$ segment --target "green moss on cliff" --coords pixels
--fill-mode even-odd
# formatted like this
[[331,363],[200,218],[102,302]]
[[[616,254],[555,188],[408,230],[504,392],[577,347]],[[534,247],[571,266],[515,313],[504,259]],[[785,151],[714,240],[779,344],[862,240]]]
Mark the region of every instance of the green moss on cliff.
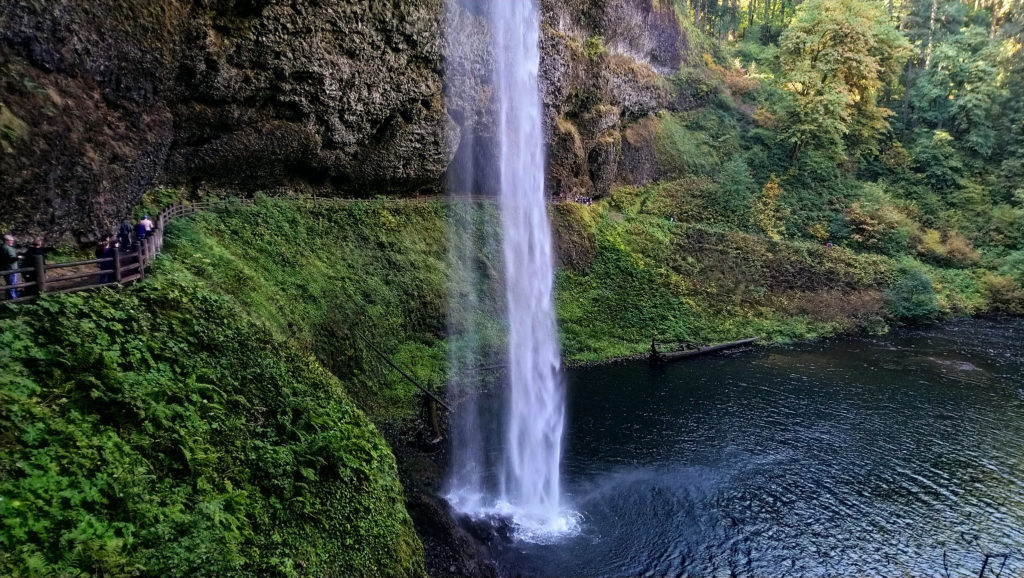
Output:
[[333,202],[315,203],[283,199],[267,199],[254,206],[237,206],[225,212],[203,214],[172,224],[167,251],[168,265],[195,283],[227,296],[255,320],[266,325],[277,336],[314,357],[343,381],[346,391],[375,422],[390,421],[417,414],[419,399],[417,389],[379,361],[354,332],[358,330],[426,385],[441,390],[446,352],[444,339],[448,270],[447,208],[441,203]]

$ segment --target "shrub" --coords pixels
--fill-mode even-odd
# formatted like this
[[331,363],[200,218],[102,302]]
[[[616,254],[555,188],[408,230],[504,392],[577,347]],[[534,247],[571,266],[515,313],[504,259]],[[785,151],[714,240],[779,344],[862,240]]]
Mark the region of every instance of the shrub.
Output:
[[1024,285],[1024,248],[1012,253],[1003,259],[998,271],[999,274],[1010,277],[1020,284]]
[[886,306],[889,313],[895,320],[905,323],[922,323],[933,322],[939,319],[941,313],[935,289],[931,280],[920,268],[909,266],[903,266],[900,271],[898,279],[886,294]]
[[760,196],[754,200],[752,211],[755,226],[768,237],[774,240],[780,239],[784,228],[782,215],[778,203],[782,191],[777,178],[773,175],[763,188]]
[[1024,287],[1011,277],[988,273],[981,280],[981,287],[986,299],[994,311],[1003,313],[1024,314]]
[[969,267],[978,264],[981,258],[980,254],[974,250],[971,242],[967,238],[955,231],[951,231],[947,236],[945,243],[945,250],[947,259],[955,265],[965,266]]
[[987,231],[987,240],[989,244],[1012,249],[1019,247],[1024,239],[1024,209],[1016,208],[1004,204],[993,207]]
[[974,249],[970,241],[956,231],[952,231],[946,234],[944,240],[942,234],[934,229],[926,229],[921,235],[917,247],[917,253],[923,257],[939,265],[969,267],[977,264],[981,258],[980,254]]
[[903,243],[906,239],[906,235],[896,233],[905,220],[904,216],[898,213],[893,206],[887,205],[876,208],[863,206],[860,202],[855,202],[847,210],[845,215],[850,231],[850,237],[859,247],[869,250],[875,250],[891,255],[895,255],[905,252],[909,247]]
[[757,192],[757,186],[750,174],[750,170],[742,157],[736,156],[724,164],[714,192],[709,200],[709,205],[716,214],[716,220],[727,223],[742,230],[750,227],[752,202]]
[[675,178],[691,175],[707,176],[713,174],[718,164],[718,153],[709,143],[706,135],[691,130],[681,115],[666,114],[662,119],[655,149],[660,170],[666,177]]

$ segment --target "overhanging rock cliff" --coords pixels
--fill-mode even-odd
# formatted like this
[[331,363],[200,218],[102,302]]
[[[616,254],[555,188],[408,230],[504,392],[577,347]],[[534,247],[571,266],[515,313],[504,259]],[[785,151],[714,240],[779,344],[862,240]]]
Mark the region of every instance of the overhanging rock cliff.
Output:
[[[494,145],[490,124],[489,35],[481,15],[486,3],[474,0],[445,5],[444,0],[362,0],[342,2],[251,0],[167,0],[156,4],[114,0],[11,0],[0,4],[0,136],[0,227],[23,235],[44,233],[50,240],[89,241],[108,233],[154,183],[193,187],[212,185],[245,191],[308,187],[330,194],[365,195],[439,190],[455,155],[487,155]],[[671,102],[663,76],[677,69],[685,41],[670,3],[647,0],[543,0],[542,76],[549,147],[549,189],[552,194],[601,195],[615,182],[646,182],[654,177],[650,115]],[[455,18],[465,32],[464,41],[446,45],[446,19]]]

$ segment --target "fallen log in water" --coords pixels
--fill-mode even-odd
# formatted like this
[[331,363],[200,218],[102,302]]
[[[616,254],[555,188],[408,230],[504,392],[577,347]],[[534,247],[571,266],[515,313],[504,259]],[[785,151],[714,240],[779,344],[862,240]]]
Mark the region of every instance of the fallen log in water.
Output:
[[752,343],[760,338],[748,338],[740,340],[679,351],[662,353],[658,352],[652,343],[652,350],[649,356],[650,365],[661,365],[685,359],[733,348]]

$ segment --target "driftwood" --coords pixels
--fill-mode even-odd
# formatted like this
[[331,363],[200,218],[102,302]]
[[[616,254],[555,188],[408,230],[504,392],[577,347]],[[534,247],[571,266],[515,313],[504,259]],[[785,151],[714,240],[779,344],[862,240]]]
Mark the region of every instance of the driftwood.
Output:
[[653,340],[649,360],[651,365],[662,365],[677,361],[737,347],[755,342],[760,338],[748,338],[740,340],[724,343],[671,352],[662,353],[657,351],[656,345]]

